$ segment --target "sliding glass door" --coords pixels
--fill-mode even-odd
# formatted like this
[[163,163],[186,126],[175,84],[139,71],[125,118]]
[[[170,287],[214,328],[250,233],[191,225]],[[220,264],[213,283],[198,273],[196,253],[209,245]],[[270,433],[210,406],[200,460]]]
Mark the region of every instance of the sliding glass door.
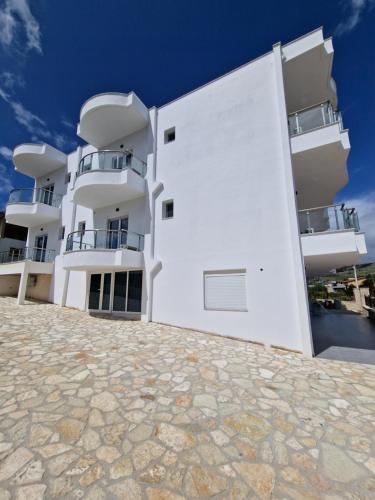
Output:
[[140,313],[142,304],[142,271],[121,271],[117,272],[96,274],[91,274],[90,281],[88,303],[88,309],[93,311],[133,313]]

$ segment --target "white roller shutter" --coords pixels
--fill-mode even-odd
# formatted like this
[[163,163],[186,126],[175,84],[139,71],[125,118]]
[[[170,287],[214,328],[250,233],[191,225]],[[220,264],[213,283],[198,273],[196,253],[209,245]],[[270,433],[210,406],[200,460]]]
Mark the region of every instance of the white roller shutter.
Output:
[[204,272],[204,291],[205,309],[212,310],[242,311],[247,310],[246,289],[246,275],[244,271],[236,272],[238,271],[224,272],[217,271],[219,272]]

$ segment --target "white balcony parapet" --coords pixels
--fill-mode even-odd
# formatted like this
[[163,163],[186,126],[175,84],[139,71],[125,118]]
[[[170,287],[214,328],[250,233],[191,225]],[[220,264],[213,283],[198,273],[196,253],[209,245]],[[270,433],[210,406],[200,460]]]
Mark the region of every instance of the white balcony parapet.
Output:
[[6,218],[7,222],[24,227],[33,227],[55,221],[59,220],[62,200],[62,196],[54,193],[47,189],[38,188],[32,189],[15,189],[11,191],[6,209]]
[[98,148],[102,148],[111,144],[118,140],[143,128],[149,123],[149,113],[147,108],[136,95],[133,91],[127,94],[121,93],[105,93],[97,95],[89,99],[83,104],[80,114],[80,122],[77,129],[77,135],[92,145]]
[[137,198],[145,195],[146,189],[146,185],[144,177],[146,174],[146,164],[131,153],[127,151],[116,151],[106,150],[88,154],[81,159],[76,176],[73,197],[75,203],[93,209],[107,206]]
[[66,247],[66,251],[64,255],[63,268],[73,270],[91,270],[120,268],[127,269],[139,269],[143,268],[143,258],[144,236],[134,232],[123,230],[94,229],[94,230],[77,231],[69,234],[67,238]]
[[317,276],[327,273],[333,269],[351,265],[358,263],[361,256],[367,253],[364,235],[360,230],[357,212],[352,208],[346,208],[343,204],[298,211],[301,237],[302,250],[305,262],[306,272],[308,276]]
[[336,108],[337,104],[337,97],[335,84],[331,80],[334,51],[331,38],[324,39],[322,27],[318,29],[282,46],[283,67],[284,75],[286,101],[288,112],[292,112],[298,109],[304,108],[311,105],[315,102],[321,102],[326,100],[330,100]]
[[33,178],[37,178],[48,174],[65,165],[67,160],[66,154],[47,144],[21,144],[14,149],[13,154],[13,161],[15,166],[15,170]]

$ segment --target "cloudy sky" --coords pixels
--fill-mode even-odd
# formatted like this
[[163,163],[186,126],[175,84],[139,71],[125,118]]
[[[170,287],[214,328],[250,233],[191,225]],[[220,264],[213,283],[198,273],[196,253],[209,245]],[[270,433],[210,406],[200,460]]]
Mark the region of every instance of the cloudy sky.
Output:
[[89,96],[106,91],[135,91],[147,106],[158,106],[270,50],[275,41],[288,42],[320,26],[324,27],[325,36],[333,36],[335,52],[333,74],[338,86],[339,103],[343,116],[345,127],[349,128],[352,149],[348,163],[350,182],[338,196],[338,201],[357,207],[362,228],[366,231],[369,254],[367,260],[375,260],[375,62],[375,0],[319,0],[309,1],[293,0],[258,2],[246,0],[0,0],[0,209],[4,207],[10,190],[14,187],[29,187],[33,181],[14,172],[11,161],[12,149],[21,142],[45,141],[68,153],[80,143],[75,133],[80,107]]

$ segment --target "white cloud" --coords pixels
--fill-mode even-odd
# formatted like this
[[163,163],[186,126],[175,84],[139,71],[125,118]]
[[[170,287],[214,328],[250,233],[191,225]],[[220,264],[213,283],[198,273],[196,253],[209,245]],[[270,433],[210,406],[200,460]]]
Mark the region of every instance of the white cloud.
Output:
[[19,37],[23,29],[26,40],[25,51],[34,50],[40,53],[42,52],[40,27],[39,24],[32,14],[29,5],[28,0],[6,0],[4,7],[0,11],[0,41],[4,47],[8,48],[12,47],[20,50],[20,46],[22,42]]
[[362,259],[365,262],[375,261],[375,190],[373,190],[348,200],[345,200],[346,207],[350,208],[354,207],[357,211],[359,219],[360,228],[365,234],[368,254]]
[[0,164],[0,208],[4,207],[7,201],[9,192],[14,188],[12,182],[8,176],[8,170],[6,166],[2,164]]
[[32,141],[36,142],[45,141],[50,141],[60,149],[67,150],[74,149],[77,145],[76,141],[73,140],[63,134],[51,132],[44,120],[30,111],[21,103],[13,98],[7,91],[0,87],[0,97],[13,109],[15,120],[20,124],[30,133]]
[[4,157],[7,160],[11,160],[13,155],[12,150],[5,146],[0,146],[0,155]]
[[62,125],[63,125],[68,128],[70,129],[74,129],[75,128],[74,124],[69,121],[69,120],[64,117],[61,120]]
[[17,87],[23,87],[25,86],[25,82],[23,78],[19,75],[16,75],[16,74],[9,71],[3,71],[0,75],[0,85],[9,90],[12,91]]
[[339,36],[343,34],[347,33],[355,29],[361,20],[366,10],[370,10],[375,4],[375,0],[346,0],[345,4],[346,8],[349,13],[348,17],[337,25],[335,32],[335,34]]

